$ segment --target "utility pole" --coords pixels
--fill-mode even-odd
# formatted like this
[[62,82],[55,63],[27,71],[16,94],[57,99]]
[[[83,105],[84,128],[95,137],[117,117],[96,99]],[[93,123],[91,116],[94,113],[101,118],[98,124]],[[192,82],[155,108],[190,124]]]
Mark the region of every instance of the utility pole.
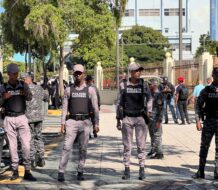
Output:
[[[119,26],[117,22],[116,24],[116,84],[118,90],[119,88]],[[120,4],[119,0],[115,0],[115,11],[119,13],[120,16],[120,10],[121,12],[120,8]]]
[[182,39],[182,23],[183,11],[182,4],[182,0],[179,0],[179,65],[183,64],[182,63],[182,52],[183,48]]
[[116,85],[118,90],[119,88],[119,29],[120,28],[116,27]]
[[137,11],[138,13],[137,9],[138,10],[137,0],[135,0],[135,25],[138,25],[138,16]]

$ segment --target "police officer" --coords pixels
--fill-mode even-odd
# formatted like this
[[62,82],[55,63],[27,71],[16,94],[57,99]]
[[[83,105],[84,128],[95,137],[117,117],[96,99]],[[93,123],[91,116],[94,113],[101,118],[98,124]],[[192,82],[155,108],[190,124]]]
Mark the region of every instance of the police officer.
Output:
[[[215,162],[214,179],[218,179],[218,68],[214,68],[212,73],[213,81],[211,85],[205,87],[201,92],[198,98],[197,103],[197,111],[198,117],[196,121],[196,126],[198,131],[202,130],[201,137],[201,141],[199,157],[200,157],[199,162],[199,168],[197,172],[191,177],[196,178],[205,178],[205,174],[204,171],[206,163],[206,160],[211,141],[213,136],[215,135],[215,145],[216,149],[215,154]],[[203,118],[204,113],[206,117],[202,127],[201,122],[201,118]]]
[[17,64],[12,63],[7,66],[7,71],[9,78],[8,82],[3,84],[0,88],[0,106],[4,106],[5,112],[4,127],[6,132],[9,143],[9,147],[11,159],[11,167],[13,171],[12,175],[11,180],[16,180],[19,176],[18,169],[18,165],[19,161],[17,149],[17,136],[19,135],[22,146],[23,152],[23,162],[25,169],[24,179],[32,181],[36,181],[36,178],[31,175],[30,170],[30,143],[31,135],[27,119],[25,115],[26,105],[26,101],[30,101],[32,99],[32,95],[29,89],[27,84],[22,81],[18,80],[18,74],[19,70]]
[[[97,96],[94,87],[87,87],[85,81],[84,70],[84,66],[80,64],[76,64],[73,69],[74,71],[75,83],[69,87],[66,88],[63,103],[62,117],[61,124],[61,132],[65,133],[65,137],[63,150],[61,156],[59,167],[58,177],[58,181],[62,182],[65,180],[64,175],[65,170],[69,157],[70,151],[75,140],[76,136],[78,136],[79,144],[80,144],[79,149],[79,161],[77,171],[78,171],[77,176],[77,180],[84,180],[83,172],[86,158],[87,147],[88,143],[91,123],[89,114],[89,110],[90,106],[93,106],[95,118],[95,125],[94,129],[96,133],[99,131],[99,112],[97,100]],[[66,122],[66,116],[69,112],[69,118]]]
[[[147,126],[143,117],[145,113],[145,107],[148,108],[148,111],[151,111],[151,107],[150,91],[148,87],[142,79],[140,79],[141,71],[144,69],[137,63],[134,62],[129,64],[128,69],[131,75],[131,76],[128,80],[124,80],[120,82],[120,88],[118,93],[117,106],[117,113],[116,117],[117,121],[117,126],[118,130],[122,130],[122,139],[124,147],[123,160],[125,168],[123,177],[121,178],[125,180],[130,178],[130,162],[132,143],[133,136],[133,132],[135,131],[136,141],[138,154],[139,164],[139,180],[143,180],[145,177],[144,171],[145,153],[145,148],[147,133]],[[147,106],[147,101],[150,106]]]
[[42,87],[34,83],[33,82],[33,75],[30,73],[24,73],[20,76],[24,79],[24,82],[28,85],[33,96],[31,101],[27,101],[26,104],[27,105],[25,115],[27,116],[29,125],[30,126],[31,136],[31,141],[30,154],[31,164],[32,168],[38,167],[36,166],[42,167],[45,165],[44,154],[44,144],[42,136],[42,122],[44,118],[43,107],[43,101],[47,101],[48,103],[49,98],[48,91],[43,89]]
[[148,125],[149,132],[151,140],[151,150],[148,154],[149,157],[153,159],[161,159],[163,158],[162,141],[162,121],[164,110],[164,97],[162,93],[158,90],[158,83],[156,80],[152,79],[149,82],[149,87],[151,92],[152,98],[152,112],[149,113],[150,119],[150,121]]

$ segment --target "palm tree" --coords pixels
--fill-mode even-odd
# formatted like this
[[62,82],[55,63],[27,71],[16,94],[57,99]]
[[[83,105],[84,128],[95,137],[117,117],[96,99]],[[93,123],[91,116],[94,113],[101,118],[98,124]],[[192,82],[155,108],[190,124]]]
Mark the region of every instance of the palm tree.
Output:
[[122,18],[125,12],[125,8],[128,1],[129,0],[109,0],[110,2],[111,9],[115,18],[116,24],[116,55],[116,65],[117,75],[116,73],[117,77],[116,80],[117,88],[119,88],[119,28],[121,24]]

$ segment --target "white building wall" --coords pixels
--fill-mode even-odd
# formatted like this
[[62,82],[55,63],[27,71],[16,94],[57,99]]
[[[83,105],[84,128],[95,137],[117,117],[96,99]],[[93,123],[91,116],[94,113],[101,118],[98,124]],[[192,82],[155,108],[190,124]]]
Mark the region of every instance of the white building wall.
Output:
[[[162,0],[162,16],[161,18],[161,10],[160,11],[160,16],[139,16],[139,9],[157,9],[161,9],[161,4],[161,0],[134,0],[129,0],[127,4],[126,9],[134,9],[134,16],[128,17],[123,17],[121,28],[121,30],[130,28],[136,24],[145,26],[150,27],[156,30],[160,30],[163,29],[162,34],[166,36],[166,37],[170,36],[174,38],[174,41],[178,41],[179,21],[179,16],[164,16],[164,9],[173,9],[171,8],[179,9],[179,0]],[[209,6],[210,0],[183,0],[183,7],[185,10],[185,16],[183,16],[183,27],[185,32],[183,34],[183,43],[187,42],[191,42],[191,52],[187,51],[184,51],[183,56],[184,60],[185,58],[189,59],[193,57],[197,48],[199,45],[199,38],[201,34],[206,34],[209,30]],[[135,15],[135,5],[136,1],[137,1],[137,15]],[[179,52],[175,51],[173,54],[177,60],[178,56],[175,55]],[[187,1],[189,3],[186,5]],[[160,24],[162,20],[162,25]],[[188,10],[185,8],[188,7]]]

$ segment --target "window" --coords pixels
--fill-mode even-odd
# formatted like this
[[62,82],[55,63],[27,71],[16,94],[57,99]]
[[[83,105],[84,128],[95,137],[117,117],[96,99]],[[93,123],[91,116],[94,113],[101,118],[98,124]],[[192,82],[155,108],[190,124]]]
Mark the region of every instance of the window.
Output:
[[[182,50],[185,51],[191,51],[191,43],[183,43]],[[177,49],[179,49],[179,44],[177,43],[173,43],[175,44],[171,44],[172,50],[175,51]]]
[[[169,9],[164,9],[164,15],[167,16],[179,16],[179,9],[177,8],[171,8]],[[182,15],[185,16],[185,9],[184,8],[182,9],[183,11]]]
[[134,9],[129,9],[125,10],[125,16],[127,17],[134,16]]
[[169,28],[165,28],[164,30],[166,34],[167,33],[169,32]]
[[160,16],[160,9],[139,9],[139,16]]
[[185,45],[184,43],[183,50],[187,51],[191,51],[191,43],[186,43]]

